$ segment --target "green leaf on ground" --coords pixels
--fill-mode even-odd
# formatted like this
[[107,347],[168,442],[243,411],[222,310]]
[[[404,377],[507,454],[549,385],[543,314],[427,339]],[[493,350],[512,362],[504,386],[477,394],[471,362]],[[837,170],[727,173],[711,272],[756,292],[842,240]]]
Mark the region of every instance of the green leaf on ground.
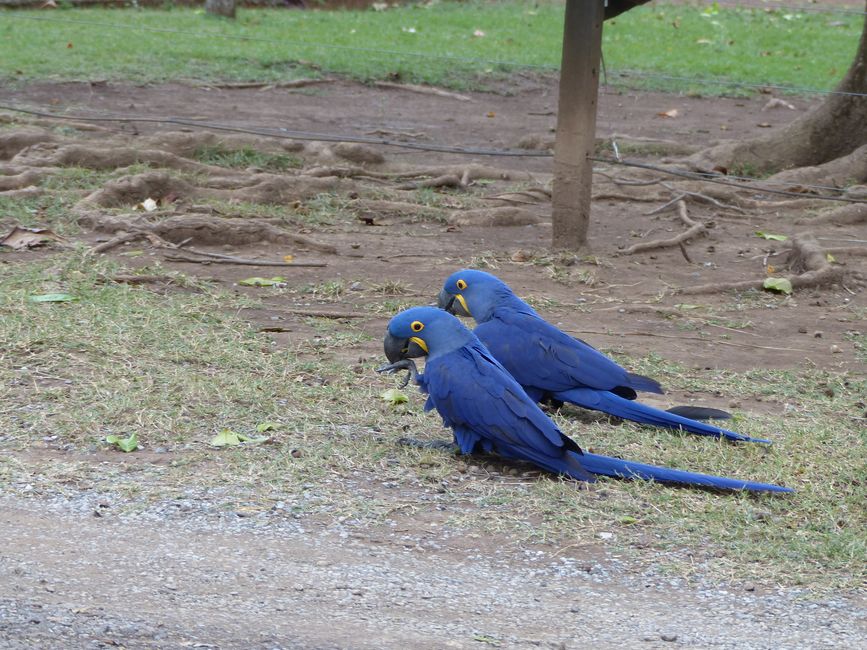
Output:
[[107,435],[104,442],[115,445],[122,451],[126,453],[134,451],[138,448],[137,436],[134,432],[127,438],[121,438],[116,435]]
[[785,241],[789,238],[787,236],[783,235],[768,233],[761,231],[756,231],[755,234],[757,236],[763,238],[767,240],[778,241]]
[[276,276],[271,278],[253,277],[242,280],[238,282],[239,285],[248,286],[255,286],[259,287],[274,286],[286,282],[285,278],[281,276]]
[[250,444],[258,444],[269,440],[268,436],[262,437],[253,437],[227,429],[223,429],[210,442],[211,445],[217,447],[238,446],[243,443]]
[[261,433],[272,430],[275,430],[278,426],[275,422],[264,422],[257,425],[256,428],[257,432]]
[[394,406],[408,402],[408,397],[402,391],[393,388],[385,391],[381,394],[382,399]]
[[241,440],[239,434],[229,429],[224,429],[217,434],[210,442],[211,445],[216,447],[233,446],[237,446],[241,444]]
[[769,277],[764,280],[763,287],[768,290],[788,294],[792,294],[793,288],[790,280],[786,278],[775,278]]

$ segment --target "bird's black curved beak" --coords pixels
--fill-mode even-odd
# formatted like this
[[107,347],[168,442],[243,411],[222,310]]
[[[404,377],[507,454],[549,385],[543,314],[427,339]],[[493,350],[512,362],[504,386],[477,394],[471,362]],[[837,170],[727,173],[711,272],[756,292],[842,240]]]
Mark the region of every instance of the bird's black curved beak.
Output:
[[471,315],[465,307],[465,302],[462,296],[456,296],[447,292],[445,289],[442,289],[438,296],[437,306],[441,309],[458,316],[466,317],[470,317]]
[[384,339],[384,351],[387,358],[390,363],[394,363],[400,360],[424,356],[426,353],[418,344],[405,338],[398,338],[387,332]]

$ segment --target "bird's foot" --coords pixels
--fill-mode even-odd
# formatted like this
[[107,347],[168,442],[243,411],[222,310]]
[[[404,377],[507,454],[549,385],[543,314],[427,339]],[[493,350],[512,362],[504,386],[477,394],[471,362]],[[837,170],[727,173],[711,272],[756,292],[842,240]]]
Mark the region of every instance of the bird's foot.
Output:
[[401,445],[416,448],[427,449],[431,449],[450,452],[456,452],[458,448],[453,441],[447,440],[437,440],[429,441],[406,437],[400,437],[397,442]]
[[415,363],[412,359],[402,359],[394,363],[382,365],[374,370],[379,373],[391,374],[403,370],[408,370],[407,375],[399,386],[401,388],[406,387],[411,380],[417,383],[419,375],[417,367]]

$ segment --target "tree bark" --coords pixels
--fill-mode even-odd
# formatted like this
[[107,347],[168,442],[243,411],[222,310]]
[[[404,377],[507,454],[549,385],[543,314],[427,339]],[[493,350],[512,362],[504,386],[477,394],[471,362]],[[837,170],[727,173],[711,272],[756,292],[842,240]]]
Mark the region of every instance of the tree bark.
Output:
[[[797,167],[816,166],[844,156],[867,143],[867,80],[867,22],[866,20],[856,55],[848,71],[835,90],[837,94],[830,94],[824,102],[776,133],[744,142],[724,143],[698,153],[689,161],[695,168],[705,171],[722,168],[728,170],[749,168],[752,173],[772,173]],[[864,178],[852,178],[857,182],[864,182]]]

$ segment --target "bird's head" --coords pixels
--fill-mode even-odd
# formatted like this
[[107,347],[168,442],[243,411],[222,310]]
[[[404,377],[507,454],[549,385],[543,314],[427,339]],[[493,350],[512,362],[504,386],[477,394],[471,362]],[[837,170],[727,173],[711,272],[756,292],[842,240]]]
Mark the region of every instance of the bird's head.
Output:
[[394,363],[400,360],[425,356],[433,356],[445,353],[463,346],[475,336],[454,316],[436,307],[423,306],[408,309],[394,316],[388,325],[384,343],[384,350],[389,362]]
[[438,306],[456,315],[471,317],[481,324],[490,318],[495,308],[505,300],[514,299],[514,294],[508,286],[497,277],[483,271],[468,269],[463,269],[453,274],[446,280],[438,298]]

